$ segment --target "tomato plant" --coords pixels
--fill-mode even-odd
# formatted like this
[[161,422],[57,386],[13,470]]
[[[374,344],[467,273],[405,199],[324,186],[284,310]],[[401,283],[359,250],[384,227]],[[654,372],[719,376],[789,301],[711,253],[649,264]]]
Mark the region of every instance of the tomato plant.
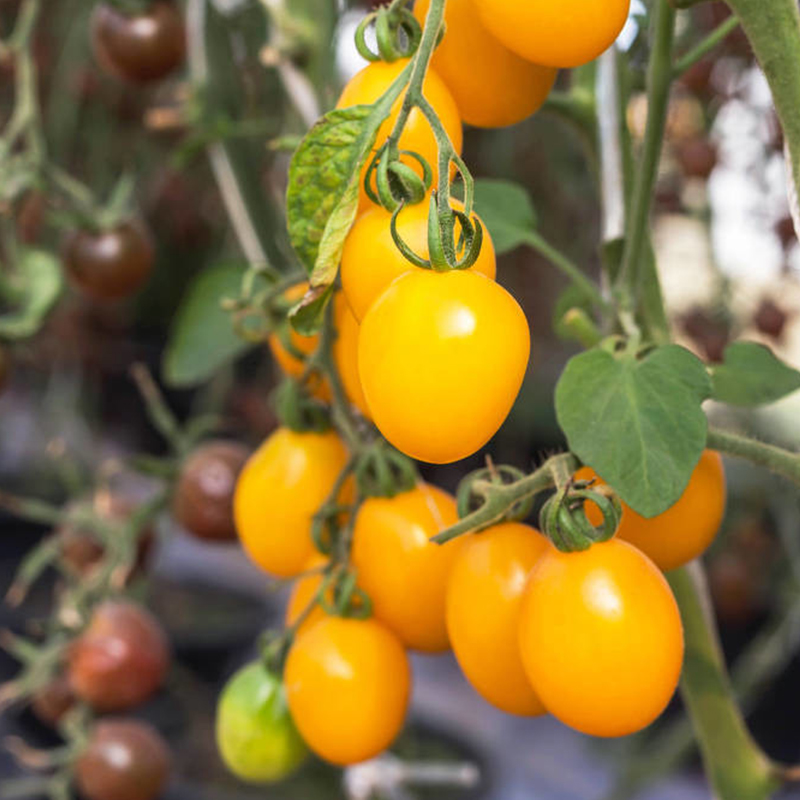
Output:
[[150,725],[142,721],[111,718],[98,721],[93,729],[88,744],[76,762],[76,782],[83,796],[88,800],[156,800],[165,788],[169,778],[171,767],[171,757],[169,747],[160,734]]

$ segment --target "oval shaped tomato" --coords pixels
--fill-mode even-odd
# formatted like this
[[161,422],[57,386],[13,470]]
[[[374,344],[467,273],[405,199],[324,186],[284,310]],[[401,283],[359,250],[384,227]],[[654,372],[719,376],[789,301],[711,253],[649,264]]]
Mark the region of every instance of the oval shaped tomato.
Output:
[[428,652],[441,652],[449,648],[445,612],[446,586],[453,563],[462,542],[455,540],[443,546],[431,543],[429,539],[459,520],[454,497],[434,486],[420,483],[411,490],[390,498],[369,497],[359,508],[354,525],[351,559],[357,573],[359,585],[371,599],[375,617],[393,630],[406,646]]
[[[391,63],[382,61],[371,63],[354,76],[345,87],[337,104],[337,108],[345,108],[361,104],[373,104],[385,93],[406,67],[409,59],[402,59]],[[428,70],[423,87],[424,96],[436,111],[456,151],[460,152],[463,144],[463,131],[457,105],[446,85],[434,70]],[[435,186],[438,174],[438,149],[433,131],[425,117],[419,109],[413,109],[399,141],[399,149],[416,152],[426,160],[433,171]],[[402,92],[390,114],[379,129],[374,147],[376,151],[386,140],[392,131],[402,106],[403,98]],[[362,186],[369,163],[362,170],[360,186],[360,208],[364,209],[371,204]],[[421,170],[416,159],[403,157],[403,161],[416,169],[420,175]]]
[[359,370],[364,391],[375,424],[392,444],[410,457],[433,463],[449,463],[472,455],[492,437],[507,417],[524,379],[530,351],[530,333],[524,313],[509,292],[475,271],[438,272],[418,269],[397,278],[371,307],[362,324],[359,340]]
[[520,615],[519,642],[525,672],[547,710],[562,722],[588,735],[614,737],[633,733],[651,724],[663,711],[677,687],[683,660],[683,630],[678,606],[663,575],[649,559],[629,543],[614,539],[578,553],[561,553],[552,547],[539,561],[530,576]]
[[522,599],[529,575],[536,563],[549,549],[548,540],[532,527],[516,522],[500,524],[466,538],[454,562],[447,589],[447,628],[454,653],[463,672],[472,685],[484,699],[507,713],[533,717],[545,713],[544,707],[525,674],[518,643],[519,624]]
[[349,401],[367,418],[371,418],[368,406],[364,395],[358,370],[358,339],[360,328],[359,322],[353,314],[343,293],[339,291],[334,298],[334,319],[336,330],[336,336],[332,349],[334,361],[345,393]]
[[281,680],[266,670],[262,663],[255,661],[240,669],[227,683],[219,699],[216,720],[216,737],[218,749],[227,768],[240,779],[257,784],[268,784],[283,780],[297,770],[306,759],[308,751],[292,720]]
[[102,719],[95,723],[86,746],[77,759],[75,765],[75,780],[82,797],[88,800],[156,800],[162,793],[169,779],[171,768],[171,754],[168,744],[156,729],[146,722],[130,719]]
[[124,80],[135,83],[146,83],[164,78],[184,61],[185,53],[185,34],[182,16],[177,6],[168,0],[155,0],[144,12],[129,15],[108,3],[100,3],[95,6],[91,19],[92,46],[98,63],[109,73]]
[[[543,67],[526,60],[507,48],[480,23],[473,0],[448,0],[445,10],[446,33],[433,56],[432,65],[445,82],[456,100],[463,121],[470,125],[487,128],[498,128],[518,123],[536,112],[545,101],[555,81],[558,70],[551,67]],[[414,6],[414,15],[423,24],[430,5],[430,0],[417,0]]]
[[[345,242],[341,263],[341,275],[343,292],[353,313],[358,320],[362,320],[373,303],[398,276],[419,269],[406,259],[394,244],[390,226],[392,214],[378,206],[373,206],[358,217]],[[428,240],[428,224],[429,202],[424,202],[406,207],[398,214],[397,228],[404,241],[421,257],[427,259],[429,255]],[[484,224],[484,239],[480,255],[471,269],[494,280],[496,273],[496,259],[494,247],[487,229]],[[455,202],[454,207],[463,208],[462,204]]]
[[554,67],[575,67],[592,61],[613,44],[626,22],[631,0],[515,0],[473,0],[481,20],[488,30],[504,45],[522,57],[536,64]]
[[[645,518],[623,503],[623,513],[617,537],[626,540],[642,551],[664,571],[675,569],[698,557],[708,549],[719,531],[725,511],[726,489],[722,460],[718,453],[706,449],[702,455],[681,498],[665,512],[653,518]],[[599,509],[593,504],[587,504],[587,516],[593,524],[599,525],[601,520]],[[596,473],[587,466],[576,472],[576,478],[581,480],[598,479]]]
[[303,629],[289,652],[284,677],[289,706],[296,725],[307,744],[317,755],[336,765],[354,764],[376,756],[391,744],[403,726],[410,694],[411,670],[407,655],[397,637],[377,621],[328,617]]
[[281,427],[267,439],[248,461],[239,478],[234,496],[234,515],[240,540],[250,559],[267,572],[280,577],[292,577],[300,573],[314,552],[311,528],[313,517],[328,497],[348,458],[347,449],[337,434],[332,431],[321,433],[299,433]]

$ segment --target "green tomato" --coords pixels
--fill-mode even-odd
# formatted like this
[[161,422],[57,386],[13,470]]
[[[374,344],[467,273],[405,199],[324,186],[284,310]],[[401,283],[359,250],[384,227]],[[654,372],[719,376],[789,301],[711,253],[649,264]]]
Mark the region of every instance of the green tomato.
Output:
[[253,662],[244,667],[232,677],[222,692],[217,709],[216,730],[217,744],[223,760],[230,771],[242,780],[257,784],[266,784],[281,781],[293,773],[306,759],[308,751],[291,718],[281,680],[268,672],[260,662]]

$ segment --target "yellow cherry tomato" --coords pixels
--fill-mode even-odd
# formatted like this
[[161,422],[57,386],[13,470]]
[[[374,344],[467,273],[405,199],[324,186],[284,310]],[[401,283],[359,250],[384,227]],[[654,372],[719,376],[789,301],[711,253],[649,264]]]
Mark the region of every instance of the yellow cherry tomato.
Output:
[[362,620],[328,617],[303,629],[288,654],[284,678],[289,707],[296,726],[311,749],[323,759],[342,766],[361,762],[376,756],[391,745],[403,726],[410,694],[411,670],[407,655],[397,637],[380,623],[372,619]]
[[492,437],[508,415],[521,386],[530,354],[530,334],[525,315],[512,296],[496,283],[473,271],[438,272],[418,269],[397,278],[375,302],[363,320],[359,342],[359,369],[363,389],[376,426],[395,447],[415,459],[435,463],[449,463],[472,455]]
[[[543,67],[524,59],[509,49],[493,36],[479,20],[473,0],[448,0],[445,11],[446,32],[443,39],[436,50],[431,63],[453,94],[463,121],[477,127],[496,128],[515,124],[527,118],[539,109],[546,99],[555,81],[558,70],[551,67]],[[430,7],[430,0],[416,0],[413,13],[422,24]]]
[[[373,104],[383,95],[400,75],[408,63],[407,58],[391,63],[381,61],[371,63],[352,78],[343,90],[336,108],[345,108],[361,104]],[[455,149],[460,152],[463,142],[463,131],[457,105],[446,85],[434,70],[428,70],[423,87],[423,94],[436,111]],[[399,149],[416,152],[426,160],[433,171],[435,186],[438,174],[438,149],[432,128],[420,110],[413,109],[399,141]],[[389,116],[379,129],[375,145],[376,150],[383,144],[391,133],[401,108],[403,98],[402,94],[395,103]],[[365,209],[371,204],[363,188],[363,183],[369,163],[361,170],[360,209]],[[421,174],[420,166],[415,159],[403,157],[403,161],[413,167]]]
[[353,314],[343,293],[339,291],[334,298],[334,318],[336,330],[336,338],[333,344],[333,357],[346,395],[350,402],[359,409],[366,418],[371,418],[360,380],[357,357],[358,351],[359,322]]
[[[392,214],[378,206],[374,206],[360,215],[346,239],[341,262],[341,275],[343,291],[349,305],[357,319],[362,320],[377,297],[400,275],[419,269],[404,257],[393,241],[390,225]],[[429,201],[425,201],[403,208],[398,216],[397,229],[402,238],[415,253],[426,260],[429,256],[428,239],[428,225]],[[496,273],[496,258],[493,243],[486,227],[482,224],[484,235],[483,245],[478,259],[471,269],[494,280]],[[453,206],[463,210],[463,204],[456,202]]]
[[630,0],[473,0],[483,25],[502,43],[522,57],[537,64],[554,67],[575,67],[592,61],[613,44],[628,18]]
[[530,576],[522,605],[519,632],[520,649],[527,676],[548,711],[562,722],[588,735],[614,737],[631,734],[651,724],[663,711],[677,687],[683,661],[683,630],[678,606],[663,575],[647,557],[629,543],[614,539],[578,553],[561,553],[552,547],[539,561]]
[[355,521],[351,559],[361,587],[371,599],[375,617],[392,629],[406,646],[426,652],[441,652],[449,648],[445,614],[446,582],[461,543],[457,539],[443,546],[432,543],[428,540],[458,520],[456,503],[453,497],[434,486],[419,484],[411,490],[390,498],[369,498],[361,505]]
[[[285,346],[279,334],[275,333],[271,334],[268,339],[268,344],[274,358],[285,375],[294,378],[299,378],[306,368],[305,359],[314,354],[318,347],[320,339],[318,334],[307,336],[302,335],[289,326],[289,340],[291,344],[291,350]],[[308,382],[308,388],[313,396],[324,402],[330,402],[332,395],[328,382],[316,375],[312,375]],[[303,282],[292,287],[284,293],[285,299],[292,303],[299,301],[304,295],[308,289],[308,282]],[[292,351],[296,350],[300,357]]]
[[[642,551],[664,571],[675,569],[702,555],[712,543],[720,528],[725,511],[726,489],[722,460],[717,452],[706,450],[701,457],[681,498],[665,512],[653,518],[645,518],[623,503],[623,513],[617,537],[626,540]],[[586,510],[587,516],[592,524],[599,525],[601,521],[600,510],[592,503],[588,503]],[[576,473],[576,478],[580,480],[601,479],[590,468],[585,467]]]
[[331,431],[323,433],[299,433],[281,427],[267,439],[248,461],[239,477],[234,497],[234,513],[238,534],[245,550],[251,560],[267,572],[280,577],[292,577],[300,573],[314,552],[311,530],[312,519],[328,497],[348,459],[347,449],[337,434]]
[[550,548],[547,539],[534,529],[524,524],[510,522],[497,525],[466,538],[452,568],[447,591],[447,627],[454,653],[463,672],[474,688],[491,704],[508,713],[526,716],[537,716],[546,712],[525,674],[519,649],[518,632],[522,599],[529,575],[536,563]]

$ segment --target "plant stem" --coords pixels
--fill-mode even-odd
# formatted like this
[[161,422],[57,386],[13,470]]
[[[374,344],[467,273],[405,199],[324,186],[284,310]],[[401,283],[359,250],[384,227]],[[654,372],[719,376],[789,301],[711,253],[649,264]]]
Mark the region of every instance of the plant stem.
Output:
[[673,69],[673,77],[678,78],[686,72],[693,66],[711,52],[729,36],[740,24],[736,16],[732,15],[720,24],[693,48],[675,62]]
[[744,458],[773,472],[800,486],[800,455],[774,445],[767,444],[745,436],[713,428],[708,431],[707,447],[729,455]]
[[536,230],[530,230],[525,233],[525,243],[545,258],[554,266],[567,276],[574,285],[595,305],[601,310],[607,313],[611,313],[613,308],[610,302],[604,297],[595,283],[589,279],[575,263],[551,244]]
[[648,231],[652,201],[664,136],[672,72],[672,49],[674,37],[675,11],[666,0],[657,0],[655,15],[655,36],[648,73],[648,116],[642,154],[634,190],[631,211],[627,220],[625,245],[620,272],[616,288],[620,310],[624,312],[636,312],[638,316],[641,293],[642,262],[645,258],[648,239]]
[[711,614],[710,601],[702,567],[696,563],[671,572],[667,576],[681,610],[686,647],[681,689],[699,741],[707,776],[716,798],[720,800],[767,800],[780,785],[774,767],[749,734],[733,695]]

